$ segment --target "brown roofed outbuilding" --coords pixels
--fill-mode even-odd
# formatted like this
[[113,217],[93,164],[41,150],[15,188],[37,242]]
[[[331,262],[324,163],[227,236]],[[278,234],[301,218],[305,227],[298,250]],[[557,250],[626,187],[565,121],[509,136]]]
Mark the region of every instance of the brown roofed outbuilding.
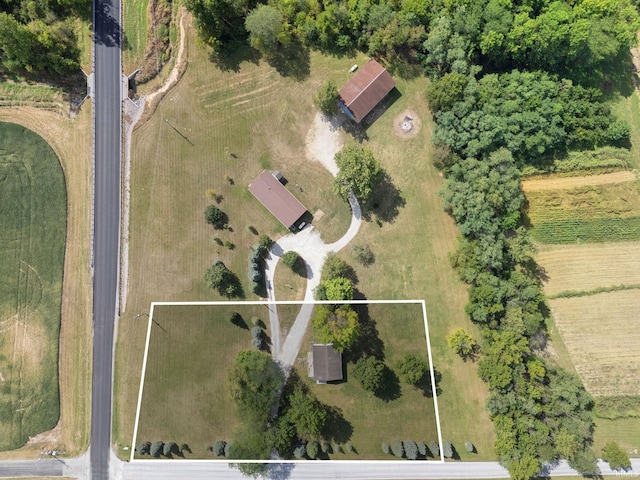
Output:
[[309,376],[313,378],[319,383],[326,383],[332,381],[338,381],[343,379],[342,357],[342,353],[338,352],[334,350],[332,344],[312,344],[312,350],[308,356],[309,364]]
[[264,170],[249,186],[249,191],[287,228],[292,229],[295,225],[307,211],[307,210],[286,188],[270,171]]
[[360,123],[364,118],[395,86],[395,82],[386,69],[375,60],[371,60],[348,81],[346,85],[339,90],[340,102],[340,106],[345,113],[357,122]]

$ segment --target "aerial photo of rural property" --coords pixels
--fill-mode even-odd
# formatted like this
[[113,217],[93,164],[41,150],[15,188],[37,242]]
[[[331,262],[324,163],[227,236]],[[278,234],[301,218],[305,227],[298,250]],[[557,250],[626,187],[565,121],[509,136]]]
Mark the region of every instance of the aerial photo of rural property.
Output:
[[633,0],[0,0],[0,478],[109,480],[312,479],[510,479],[638,477],[640,467],[640,4]]

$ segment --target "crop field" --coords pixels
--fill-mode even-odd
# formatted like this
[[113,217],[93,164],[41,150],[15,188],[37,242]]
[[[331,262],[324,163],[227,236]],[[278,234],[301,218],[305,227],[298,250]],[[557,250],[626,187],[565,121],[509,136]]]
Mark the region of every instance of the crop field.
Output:
[[8,450],[20,447],[32,436],[50,429],[56,425],[60,414],[58,376],[58,349],[66,227],[66,190],[62,168],[53,150],[41,137],[19,125],[0,122],[0,235],[0,365],[0,450]]
[[581,243],[615,241],[627,241],[640,239],[640,195],[637,181],[628,181],[620,183],[604,183],[598,184],[596,175],[593,185],[584,185],[573,188],[548,190],[538,189],[525,191],[529,205],[527,213],[532,235],[537,240],[544,243]]
[[[258,316],[268,325],[267,308],[261,305],[208,306],[180,305],[155,306],[153,317],[146,374],[137,439],[138,444],[142,441],[173,441],[178,444],[187,443],[193,452],[191,458],[213,458],[207,450],[216,439],[229,439],[238,423],[227,380],[228,372],[239,351],[252,349],[250,332],[252,316]],[[240,313],[247,325],[236,326],[230,322],[232,312]]]
[[640,382],[640,318],[638,314],[640,307],[640,289],[595,294],[579,298],[560,298],[549,301],[555,319],[556,325],[586,389],[594,396],[619,395],[638,395]]
[[640,243],[634,242],[564,245],[542,245],[536,257],[537,262],[544,269],[544,288],[547,295],[552,297],[562,292],[588,292],[604,287],[615,287],[625,285],[631,286],[640,284]]
[[[149,310],[150,301],[221,300],[218,294],[208,289],[203,279],[204,271],[219,258],[243,281],[246,300],[258,299],[250,293],[247,277],[247,253],[257,239],[248,226],[275,239],[288,232],[251,196],[246,187],[263,169],[280,170],[289,181],[287,186],[314,216],[313,224],[327,243],[339,239],[349,226],[350,208],[331,193],[332,176],[325,168],[305,155],[305,143],[316,113],[310,99],[329,77],[341,86],[349,77],[349,68],[355,63],[364,64],[366,57],[336,59],[312,52],[308,58],[299,58],[295,74],[281,75],[277,69],[250,56],[230,59],[223,66],[212,62],[208,51],[195,39],[190,28],[187,47],[189,65],[182,79],[163,99],[152,118],[136,130],[133,141],[129,285],[127,304],[120,321],[115,374],[114,440],[121,446],[129,444],[132,432],[146,326],[134,317]],[[431,165],[431,116],[424,94],[426,79],[397,80],[399,96],[376,122],[363,132],[364,144],[372,149],[393,182],[379,196],[385,200],[362,226],[355,241],[370,246],[376,261],[368,268],[357,263],[347,248],[338,254],[355,268],[359,282],[356,287],[367,299],[425,299],[429,307],[432,343],[442,377],[441,416],[445,436],[458,446],[471,439],[480,453],[468,458],[493,459],[493,427],[483,407],[489,391],[477,376],[477,364],[458,359],[446,344],[445,335],[459,326],[478,336],[463,310],[468,291],[451,270],[448,253],[455,248],[457,231],[436,192],[442,187],[442,175]],[[208,190],[216,192],[220,207],[228,216],[230,229],[215,231],[204,222],[204,210],[211,202]],[[398,134],[398,123],[409,110],[420,123],[408,139]],[[234,244],[234,250],[215,244],[214,236]],[[343,134],[345,143],[357,142],[349,133]],[[295,296],[300,286],[288,281]]]

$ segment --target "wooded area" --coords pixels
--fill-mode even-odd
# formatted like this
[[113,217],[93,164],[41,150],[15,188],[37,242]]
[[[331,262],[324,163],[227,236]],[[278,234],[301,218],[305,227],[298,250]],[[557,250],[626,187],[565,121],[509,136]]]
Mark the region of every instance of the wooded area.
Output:
[[78,47],[74,23],[78,18],[87,21],[91,18],[92,1],[86,0],[46,0],[30,1],[0,0],[0,72],[9,73],[37,73],[60,74],[76,71],[80,68],[80,51]]

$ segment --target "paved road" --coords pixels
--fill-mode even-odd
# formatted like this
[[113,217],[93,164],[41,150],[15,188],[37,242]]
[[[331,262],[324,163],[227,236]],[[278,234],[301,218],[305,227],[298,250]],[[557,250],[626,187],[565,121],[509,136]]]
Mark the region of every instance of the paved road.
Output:
[[114,324],[117,313],[117,301],[119,254],[121,155],[121,59],[120,0],[94,0],[94,71],[95,77],[94,100],[94,132],[95,138],[93,266],[94,274],[93,322],[94,320],[92,392],[91,435],[90,455],[92,480],[108,480],[111,438],[112,378]]

